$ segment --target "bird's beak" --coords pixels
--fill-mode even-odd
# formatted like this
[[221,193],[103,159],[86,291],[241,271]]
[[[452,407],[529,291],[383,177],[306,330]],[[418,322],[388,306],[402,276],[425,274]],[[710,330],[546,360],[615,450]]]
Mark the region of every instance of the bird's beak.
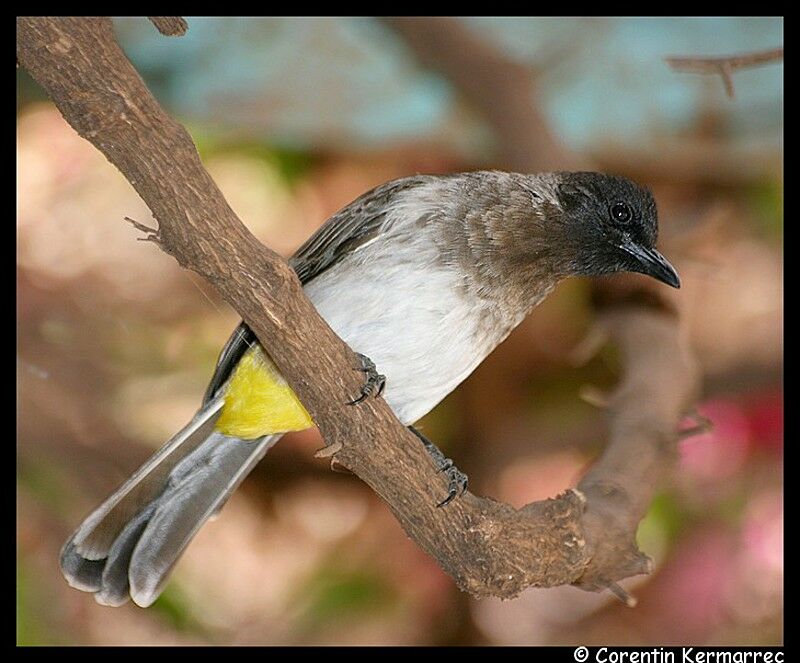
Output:
[[662,282],[675,288],[680,288],[680,279],[675,269],[657,250],[645,248],[634,242],[629,240],[619,247],[635,259],[635,264],[632,268],[632,270],[648,275]]

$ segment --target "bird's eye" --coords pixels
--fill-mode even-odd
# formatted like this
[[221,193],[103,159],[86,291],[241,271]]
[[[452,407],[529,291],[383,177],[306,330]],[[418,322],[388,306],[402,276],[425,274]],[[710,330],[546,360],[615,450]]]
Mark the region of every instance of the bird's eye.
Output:
[[627,224],[632,219],[633,215],[629,206],[622,202],[616,202],[610,208],[611,218],[618,223]]

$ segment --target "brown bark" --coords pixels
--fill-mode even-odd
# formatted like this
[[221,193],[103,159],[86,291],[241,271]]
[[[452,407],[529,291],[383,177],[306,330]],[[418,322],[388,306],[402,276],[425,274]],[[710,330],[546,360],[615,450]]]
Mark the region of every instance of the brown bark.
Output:
[[[581,493],[569,491],[557,499],[534,503],[520,509],[469,494],[440,510],[434,506],[445,493],[445,484],[416,438],[399,423],[382,398],[369,399],[355,408],[345,404],[358,392],[362,380],[353,354],[320,318],[285,261],[256,240],[237,218],[202,165],[189,133],[164,112],[118,46],[109,18],[18,17],[17,21],[17,53],[19,61],[50,96],[67,121],[119,169],[151,209],[159,227],[147,235],[184,267],[203,275],[248,322],[317,423],[329,446],[323,450],[370,485],[388,504],[409,535],[441,564],[462,588],[477,596],[513,597],[529,586],[550,586],[572,583],[594,590],[647,569],[648,563],[634,545],[635,528],[651,496],[680,414],[690,400],[695,382],[689,356],[678,340],[676,318],[670,314],[637,311],[633,318],[620,313],[608,316],[607,324],[627,360],[627,375],[613,401],[616,407],[609,450],[579,485]],[[627,457],[635,445],[635,458]]]
[[182,36],[188,30],[188,23],[181,17],[164,17],[150,16],[148,18],[163,35],[170,36]]

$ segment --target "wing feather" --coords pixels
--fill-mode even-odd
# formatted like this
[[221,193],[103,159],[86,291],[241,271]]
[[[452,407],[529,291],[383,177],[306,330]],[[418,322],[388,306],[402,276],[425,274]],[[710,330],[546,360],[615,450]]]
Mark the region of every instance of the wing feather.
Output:
[[[430,176],[410,176],[385,183],[365,193],[328,219],[295,253],[288,261],[304,285],[320,275],[348,253],[354,251],[376,237],[386,221],[386,215],[393,198],[401,193],[430,181]],[[212,400],[218,391],[227,381],[236,365],[249,348],[258,342],[256,336],[245,322],[241,322],[222,349],[214,373],[206,391],[203,402],[205,404]]]
[[421,185],[430,179],[425,176],[411,176],[386,183],[367,192],[328,219],[297,251],[289,261],[304,285],[309,282],[337,262],[344,255],[356,249],[373,238],[381,229],[386,220],[387,210],[391,209],[391,200],[400,193]]

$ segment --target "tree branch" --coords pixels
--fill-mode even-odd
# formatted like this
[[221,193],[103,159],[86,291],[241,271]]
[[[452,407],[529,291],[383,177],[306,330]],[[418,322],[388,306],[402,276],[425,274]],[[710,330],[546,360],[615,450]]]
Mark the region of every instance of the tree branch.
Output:
[[[459,586],[477,596],[514,597],[527,587],[574,583],[595,590],[648,568],[634,541],[635,527],[664,469],[661,464],[667,441],[674,439],[679,414],[690,401],[693,383],[686,353],[677,340],[677,321],[672,314],[641,314],[633,331],[613,315],[608,318],[609,329],[629,359],[627,376],[614,400],[618,407],[609,451],[580,484],[581,493],[569,491],[559,498],[534,503],[520,509],[468,494],[441,510],[434,506],[445,492],[445,482],[416,438],[402,426],[382,399],[369,399],[355,408],[345,404],[361,386],[354,355],[320,318],[287,262],[264,246],[243,226],[203,167],[188,132],[164,113],[118,46],[110,18],[21,17],[17,19],[17,54],[20,62],[49,95],[68,122],[119,169],[151,209],[158,223],[157,243],[183,266],[205,277],[247,321],[317,423],[336,460],[359,476],[387,502],[407,533],[455,579]],[[633,461],[625,453],[634,445],[644,448]],[[636,408],[626,396],[636,392]],[[635,477],[633,491],[625,482]]]
[[738,69],[754,67],[778,61],[783,60],[783,47],[730,56],[716,57],[698,57],[672,56],[664,58],[666,63],[674,70],[679,72],[710,73],[720,75],[728,95],[731,99],[735,98],[735,93],[732,76],[732,72]]
[[151,16],[147,18],[154,24],[160,33],[166,36],[181,36],[185,34],[188,28],[187,22],[181,17],[163,17]]

